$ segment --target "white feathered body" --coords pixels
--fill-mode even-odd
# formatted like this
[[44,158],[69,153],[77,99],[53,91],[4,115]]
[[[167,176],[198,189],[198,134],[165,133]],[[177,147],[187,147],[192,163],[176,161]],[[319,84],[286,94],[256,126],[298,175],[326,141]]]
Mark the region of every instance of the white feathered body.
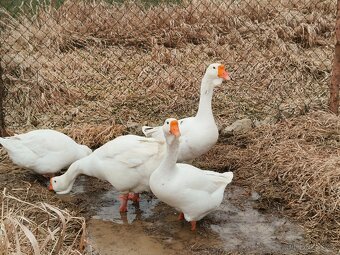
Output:
[[75,179],[79,174],[83,174],[95,177],[109,182],[119,191],[123,193],[149,191],[149,179],[151,174],[159,165],[164,155],[165,151],[164,143],[155,139],[142,137],[134,135],[125,135],[108,142],[96,150],[90,155],[77,161],[71,165],[67,172],[61,176],[53,178],[57,183],[52,183],[54,190],[60,194],[68,193],[71,189]]
[[[181,131],[180,144],[178,158],[177,162],[188,162],[202,155],[210,150],[216,143],[218,139],[218,129],[216,124],[214,120],[210,120],[210,117],[206,120],[200,118],[194,117],[190,117],[179,120],[179,126]],[[165,138],[163,133],[162,126],[152,127],[154,128],[143,127],[144,134],[148,137],[152,137],[165,142]]]
[[167,168],[163,165],[162,165],[154,171],[150,178],[150,187],[153,193],[162,201],[175,208],[179,211],[184,213],[184,216],[187,221],[196,221],[201,219],[212,211],[216,210],[223,200],[224,191],[226,187],[232,180],[233,176],[233,172],[220,173],[199,169],[193,166],[186,164],[177,163],[174,167]]
[[[201,87],[199,105],[196,116],[184,118],[179,120],[179,127],[181,132],[179,152],[177,162],[189,162],[200,156],[210,150],[216,143],[218,139],[218,129],[214,119],[211,105],[214,87],[218,86],[222,83],[222,79],[217,76],[216,69],[219,64],[211,64],[208,68],[202,80]],[[152,137],[164,141],[165,139],[161,126],[153,127],[143,126],[142,131],[146,137]]]
[[91,150],[86,146],[78,144],[68,136],[58,131],[46,129],[42,129],[40,130],[36,130],[26,133],[4,138],[0,138],[0,142],[7,152],[11,160],[16,164],[21,167],[27,168],[32,170],[39,174],[46,174],[55,173],[64,168],[66,168],[75,161],[90,154]]

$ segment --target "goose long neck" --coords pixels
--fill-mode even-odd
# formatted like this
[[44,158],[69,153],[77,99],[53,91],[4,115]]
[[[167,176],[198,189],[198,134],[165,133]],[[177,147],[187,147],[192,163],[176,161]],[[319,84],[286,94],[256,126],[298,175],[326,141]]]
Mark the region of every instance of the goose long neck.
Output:
[[160,168],[163,169],[170,169],[176,165],[178,157],[179,147],[179,138],[174,138],[174,140],[170,142],[167,142],[167,145],[166,154],[161,164]]
[[59,194],[66,194],[70,192],[77,177],[81,174],[90,175],[88,176],[93,176],[92,171],[91,165],[91,161],[90,157],[85,157],[81,159],[74,162],[62,176],[55,178],[59,178],[59,181],[64,184],[59,188],[62,189],[56,192]]
[[213,86],[210,86],[213,81],[213,80],[206,78],[208,77],[203,77],[201,84],[200,96],[198,112],[197,111],[196,117],[200,118],[204,118],[206,120],[210,118],[212,118],[213,120],[212,106]]
[[74,182],[78,175],[80,175],[82,172],[81,166],[82,164],[82,160],[78,160],[73,163],[64,174],[64,179],[65,183],[68,182],[66,186],[73,185]]

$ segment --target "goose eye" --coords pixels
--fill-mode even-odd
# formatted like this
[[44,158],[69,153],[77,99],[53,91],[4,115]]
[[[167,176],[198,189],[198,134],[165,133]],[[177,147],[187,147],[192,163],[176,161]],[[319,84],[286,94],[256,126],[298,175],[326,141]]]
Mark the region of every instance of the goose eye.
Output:
[[167,121],[166,124],[169,124],[169,121]]
[[56,183],[56,180],[54,180],[54,183]]
[[213,67],[213,69],[216,69],[216,67]]

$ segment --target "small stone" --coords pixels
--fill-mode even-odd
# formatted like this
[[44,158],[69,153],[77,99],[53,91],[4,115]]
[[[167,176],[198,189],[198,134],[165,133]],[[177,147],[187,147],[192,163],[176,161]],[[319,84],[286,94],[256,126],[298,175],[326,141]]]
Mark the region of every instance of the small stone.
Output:
[[69,122],[72,121],[73,117],[72,115],[67,115],[65,118],[65,120]]
[[252,191],[251,194],[251,200],[255,201],[260,199],[261,198],[260,194],[254,191]]
[[272,116],[269,116],[267,117],[263,120],[255,120],[254,123],[255,127],[257,127],[265,125],[271,125],[277,123],[277,118],[276,118]]
[[71,113],[72,117],[76,117],[78,115],[79,111],[79,109],[77,108],[73,108],[71,111]]
[[228,126],[222,130],[222,134],[225,135],[232,135],[236,133],[241,133],[249,131],[252,129],[252,120],[247,118],[239,120],[238,120],[229,126]]
[[126,124],[127,127],[130,128],[135,128],[140,126],[140,123],[139,123],[132,121],[128,121]]

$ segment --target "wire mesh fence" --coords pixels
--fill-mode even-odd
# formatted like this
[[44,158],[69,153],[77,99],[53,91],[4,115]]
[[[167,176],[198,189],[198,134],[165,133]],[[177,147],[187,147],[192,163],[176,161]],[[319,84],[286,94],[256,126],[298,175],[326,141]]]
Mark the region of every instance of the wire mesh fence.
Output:
[[222,124],[246,116],[256,119],[274,116],[279,118],[302,114],[313,109],[323,109],[327,108],[328,90],[334,47],[334,29],[336,10],[336,0],[258,0],[146,1],[37,1],[8,1],[1,1],[1,29],[0,42],[2,77],[7,93],[4,100],[5,122],[9,129],[18,130],[47,127],[63,129],[84,128],[87,134],[93,125],[106,130],[114,125],[122,125],[121,131],[138,127],[142,124],[160,124],[166,117],[173,116],[182,117],[194,114],[198,105],[200,81],[208,64],[215,62],[223,62],[235,81],[226,83],[215,93],[213,104],[215,117]]

